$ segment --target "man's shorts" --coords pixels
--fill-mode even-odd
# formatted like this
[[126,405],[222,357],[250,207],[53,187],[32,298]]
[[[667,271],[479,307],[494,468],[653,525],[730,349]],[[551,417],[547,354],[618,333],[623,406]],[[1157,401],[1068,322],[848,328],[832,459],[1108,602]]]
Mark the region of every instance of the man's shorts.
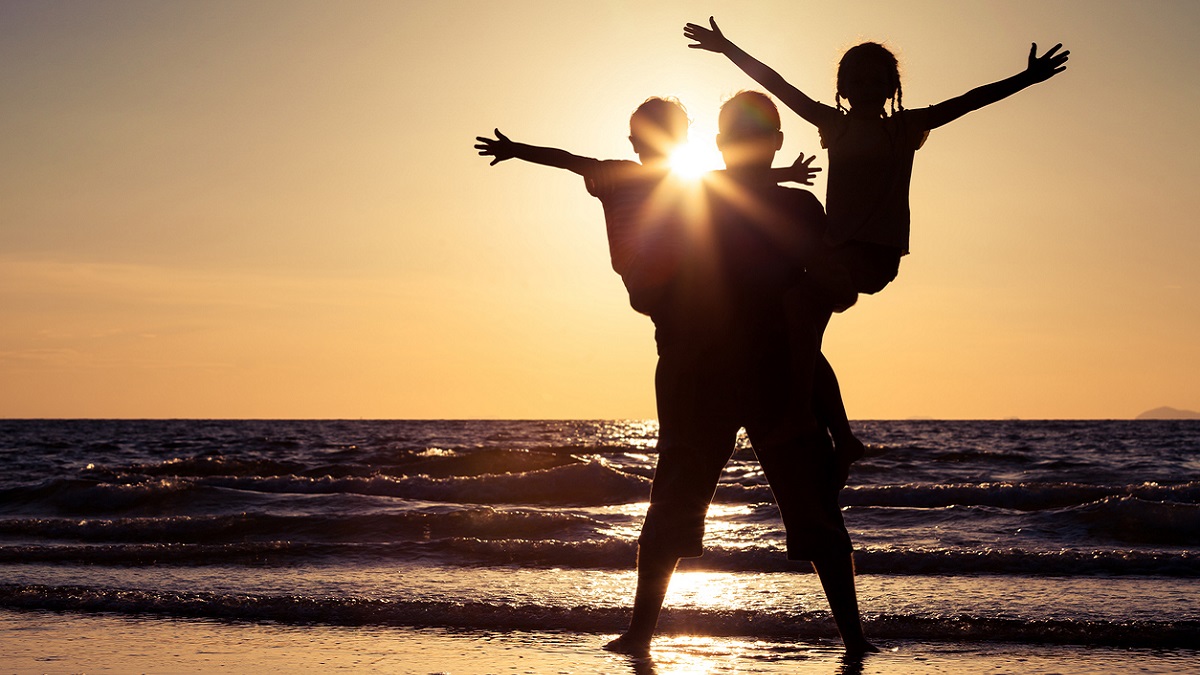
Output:
[[664,349],[655,375],[660,427],[657,466],[652,486],[650,505],[639,542],[643,548],[681,557],[701,556],[705,517],[723,469],[734,452],[738,429],[745,428],[772,490],[787,532],[787,551],[789,559],[808,560],[850,553],[851,543],[837,502],[840,485],[836,477],[836,459],[827,436],[803,440],[789,428],[786,362],[773,369],[737,367],[711,354],[678,355]]

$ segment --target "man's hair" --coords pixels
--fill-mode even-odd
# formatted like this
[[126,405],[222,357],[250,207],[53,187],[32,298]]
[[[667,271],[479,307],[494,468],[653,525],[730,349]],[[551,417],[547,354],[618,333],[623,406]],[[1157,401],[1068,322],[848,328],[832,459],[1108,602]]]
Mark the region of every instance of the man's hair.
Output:
[[721,106],[718,120],[719,132],[731,140],[771,137],[780,131],[781,123],[778,109],[768,95],[757,91],[742,91],[730,98]]
[[674,98],[652,97],[647,99],[632,113],[630,120],[630,136],[638,142],[659,150],[664,151],[682,143],[687,140],[689,121],[686,110],[680,101]]

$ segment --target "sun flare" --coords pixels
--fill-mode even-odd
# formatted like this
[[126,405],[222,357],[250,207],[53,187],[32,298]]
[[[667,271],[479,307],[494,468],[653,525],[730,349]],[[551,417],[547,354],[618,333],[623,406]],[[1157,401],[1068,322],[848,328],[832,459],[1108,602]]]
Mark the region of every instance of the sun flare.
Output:
[[672,171],[682,177],[693,180],[701,177],[706,172],[722,168],[723,164],[722,158],[715,147],[690,142],[681,146],[672,153],[669,162]]

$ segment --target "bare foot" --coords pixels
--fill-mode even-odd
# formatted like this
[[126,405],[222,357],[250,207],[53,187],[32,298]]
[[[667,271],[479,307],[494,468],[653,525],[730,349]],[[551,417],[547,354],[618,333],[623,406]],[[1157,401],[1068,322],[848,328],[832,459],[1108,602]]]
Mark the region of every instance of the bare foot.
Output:
[[650,654],[649,642],[638,641],[631,638],[627,635],[622,635],[603,646],[604,650],[640,658],[648,657]]
[[860,657],[865,654],[870,653],[878,653],[881,649],[864,640],[846,644],[846,655],[849,657]]

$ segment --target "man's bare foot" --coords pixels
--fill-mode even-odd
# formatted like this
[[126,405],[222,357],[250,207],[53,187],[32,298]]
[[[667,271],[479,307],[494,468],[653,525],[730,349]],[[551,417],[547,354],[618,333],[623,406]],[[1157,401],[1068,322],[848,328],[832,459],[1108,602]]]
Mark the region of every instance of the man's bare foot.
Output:
[[880,649],[865,640],[860,640],[846,644],[846,655],[849,657],[860,657],[865,654],[870,653],[879,653]]
[[648,641],[637,641],[625,634],[620,636],[606,644],[603,648],[608,651],[624,654],[635,657],[641,658],[650,656],[650,645]]

